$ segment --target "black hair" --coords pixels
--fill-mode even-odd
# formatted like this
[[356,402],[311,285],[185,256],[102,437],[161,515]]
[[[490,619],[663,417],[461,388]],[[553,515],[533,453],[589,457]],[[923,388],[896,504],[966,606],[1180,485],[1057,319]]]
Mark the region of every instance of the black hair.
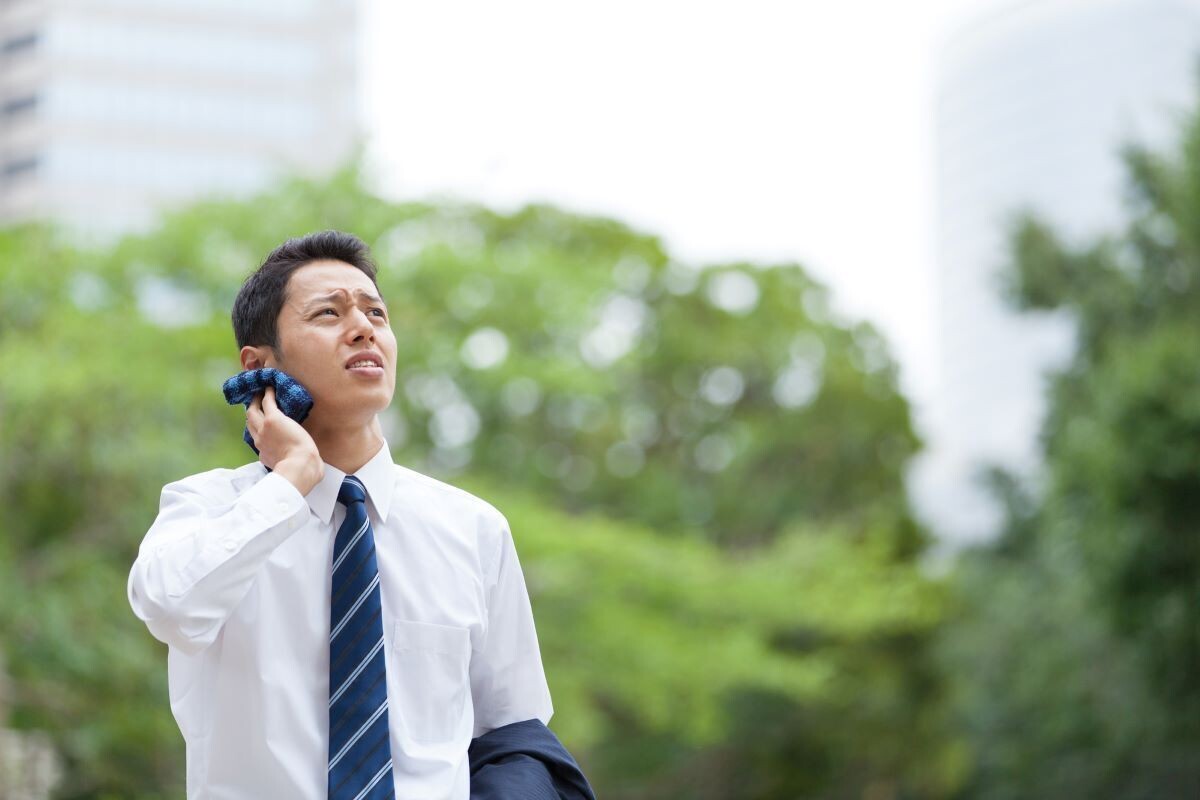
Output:
[[366,274],[376,286],[376,270],[367,245],[355,235],[333,230],[326,230],[287,240],[270,252],[258,269],[247,277],[237,295],[232,308],[232,320],[237,346],[267,346],[278,351],[278,318],[287,298],[287,288],[292,272],[318,259],[342,261]]

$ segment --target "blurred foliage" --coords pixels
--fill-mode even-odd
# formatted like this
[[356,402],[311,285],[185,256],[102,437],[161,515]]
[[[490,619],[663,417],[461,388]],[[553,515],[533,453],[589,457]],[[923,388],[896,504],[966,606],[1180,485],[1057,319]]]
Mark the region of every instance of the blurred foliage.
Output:
[[795,264],[686,265],[673,260],[656,239],[616,223],[535,205],[507,215],[468,205],[393,203],[370,194],[353,166],[326,181],[291,180],[251,200],[204,203],[173,213],[147,233],[92,246],[41,225],[0,229],[0,635],[0,710],[7,728],[47,731],[68,767],[59,798],[168,798],[182,794],[182,743],[167,707],[165,652],[128,610],[124,580],[164,482],[210,467],[246,462],[241,413],[220,399],[219,383],[238,368],[227,313],[240,281],[282,238],[330,226],[356,232],[373,246],[401,348],[396,400],[383,421],[397,460],[485,496],[509,517],[528,580],[556,710],[552,723],[606,799],[819,798],[1148,798],[1200,796],[1200,336],[1200,118],[1190,119],[1175,154],[1129,150],[1131,220],[1124,230],[1088,243],[1065,243],[1050,224],[1028,215],[1013,229],[1009,294],[1019,307],[1071,315],[1079,347],[1071,365],[1053,378],[1040,484],[996,471],[990,478],[1008,513],[998,540],[963,554],[942,580],[919,567],[926,543],[904,500],[902,473],[918,446],[885,344],[871,327],[837,318],[825,290]]
[[1164,155],[1128,148],[1130,222],[1122,232],[1090,242],[1068,244],[1045,222],[1026,214],[1014,227],[1009,292],[1018,307],[1067,313],[1077,326],[1077,351],[1070,366],[1054,377],[1043,435],[1044,483],[1032,490],[1011,475],[993,475],[997,493],[1007,504],[1007,529],[999,541],[964,558],[957,582],[957,600],[943,639],[946,670],[955,677],[955,710],[975,753],[966,798],[1149,798],[1200,797],[1200,328],[1200,116],[1192,116],[1184,127],[1177,152]]
[[396,204],[365,192],[356,167],[323,181],[293,180],[251,200],[203,203],[170,215],[149,233],[91,246],[37,225],[0,230],[0,601],[0,650],[11,682],[3,711],[11,728],[47,730],[65,758],[69,776],[59,797],[174,797],[182,792],[182,745],[167,705],[165,651],[134,618],[125,599],[125,579],[164,482],[191,473],[252,458],[240,439],[242,414],[224,404],[218,387],[238,367],[227,312],[241,279],[283,238],[329,227],[353,231],[373,246],[400,347],[397,396],[383,423],[399,462],[477,491],[509,516],[527,574],[556,709],[553,723],[606,798],[945,797],[962,779],[966,753],[946,732],[944,690],[928,646],[943,614],[944,587],[916,567],[925,542],[903,499],[902,470],[918,446],[886,346],[870,326],[839,321],[829,308],[827,292],[795,264],[691,266],[672,261],[657,240],[616,223],[537,206],[506,215],[467,205]]

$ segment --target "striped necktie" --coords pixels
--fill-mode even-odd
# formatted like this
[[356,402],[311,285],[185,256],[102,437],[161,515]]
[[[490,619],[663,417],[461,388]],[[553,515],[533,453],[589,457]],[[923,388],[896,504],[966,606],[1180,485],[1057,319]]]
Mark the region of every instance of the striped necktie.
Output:
[[333,553],[331,600],[328,798],[332,800],[373,800],[394,797],[390,743],[382,611],[374,539],[366,508],[364,486],[357,477],[346,476],[337,499],[346,506],[346,516],[336,535]]

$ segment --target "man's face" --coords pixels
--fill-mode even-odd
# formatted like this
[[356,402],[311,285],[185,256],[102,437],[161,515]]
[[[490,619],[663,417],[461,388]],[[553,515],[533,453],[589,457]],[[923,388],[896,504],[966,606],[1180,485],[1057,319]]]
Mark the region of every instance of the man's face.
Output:
[[369,277],[358,269],[341,261],[322,260],[310,263],[294,271],[289,278],[286,300],[278,318],[279,360],[274,364],[304,385],[314,398],[313,415],[326,420],[362,416],[366,419],[390,406],[395,386],[396,339],[390,325],[387,308]]

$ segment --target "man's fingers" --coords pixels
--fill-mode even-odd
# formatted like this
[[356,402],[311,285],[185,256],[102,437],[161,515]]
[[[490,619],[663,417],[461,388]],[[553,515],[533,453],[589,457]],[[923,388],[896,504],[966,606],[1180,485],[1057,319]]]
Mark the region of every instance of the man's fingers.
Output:
[[279,410],[275,398],[275,391],[273,386],[267,386],[262,397],[261,405],[264,413],[274,413]]
[[261,427],[264,417],[262,407],[261,398],[257,395],[250,403],[246,410],[247,425],[250,429],[252,435],[257,435],[257,430]]

